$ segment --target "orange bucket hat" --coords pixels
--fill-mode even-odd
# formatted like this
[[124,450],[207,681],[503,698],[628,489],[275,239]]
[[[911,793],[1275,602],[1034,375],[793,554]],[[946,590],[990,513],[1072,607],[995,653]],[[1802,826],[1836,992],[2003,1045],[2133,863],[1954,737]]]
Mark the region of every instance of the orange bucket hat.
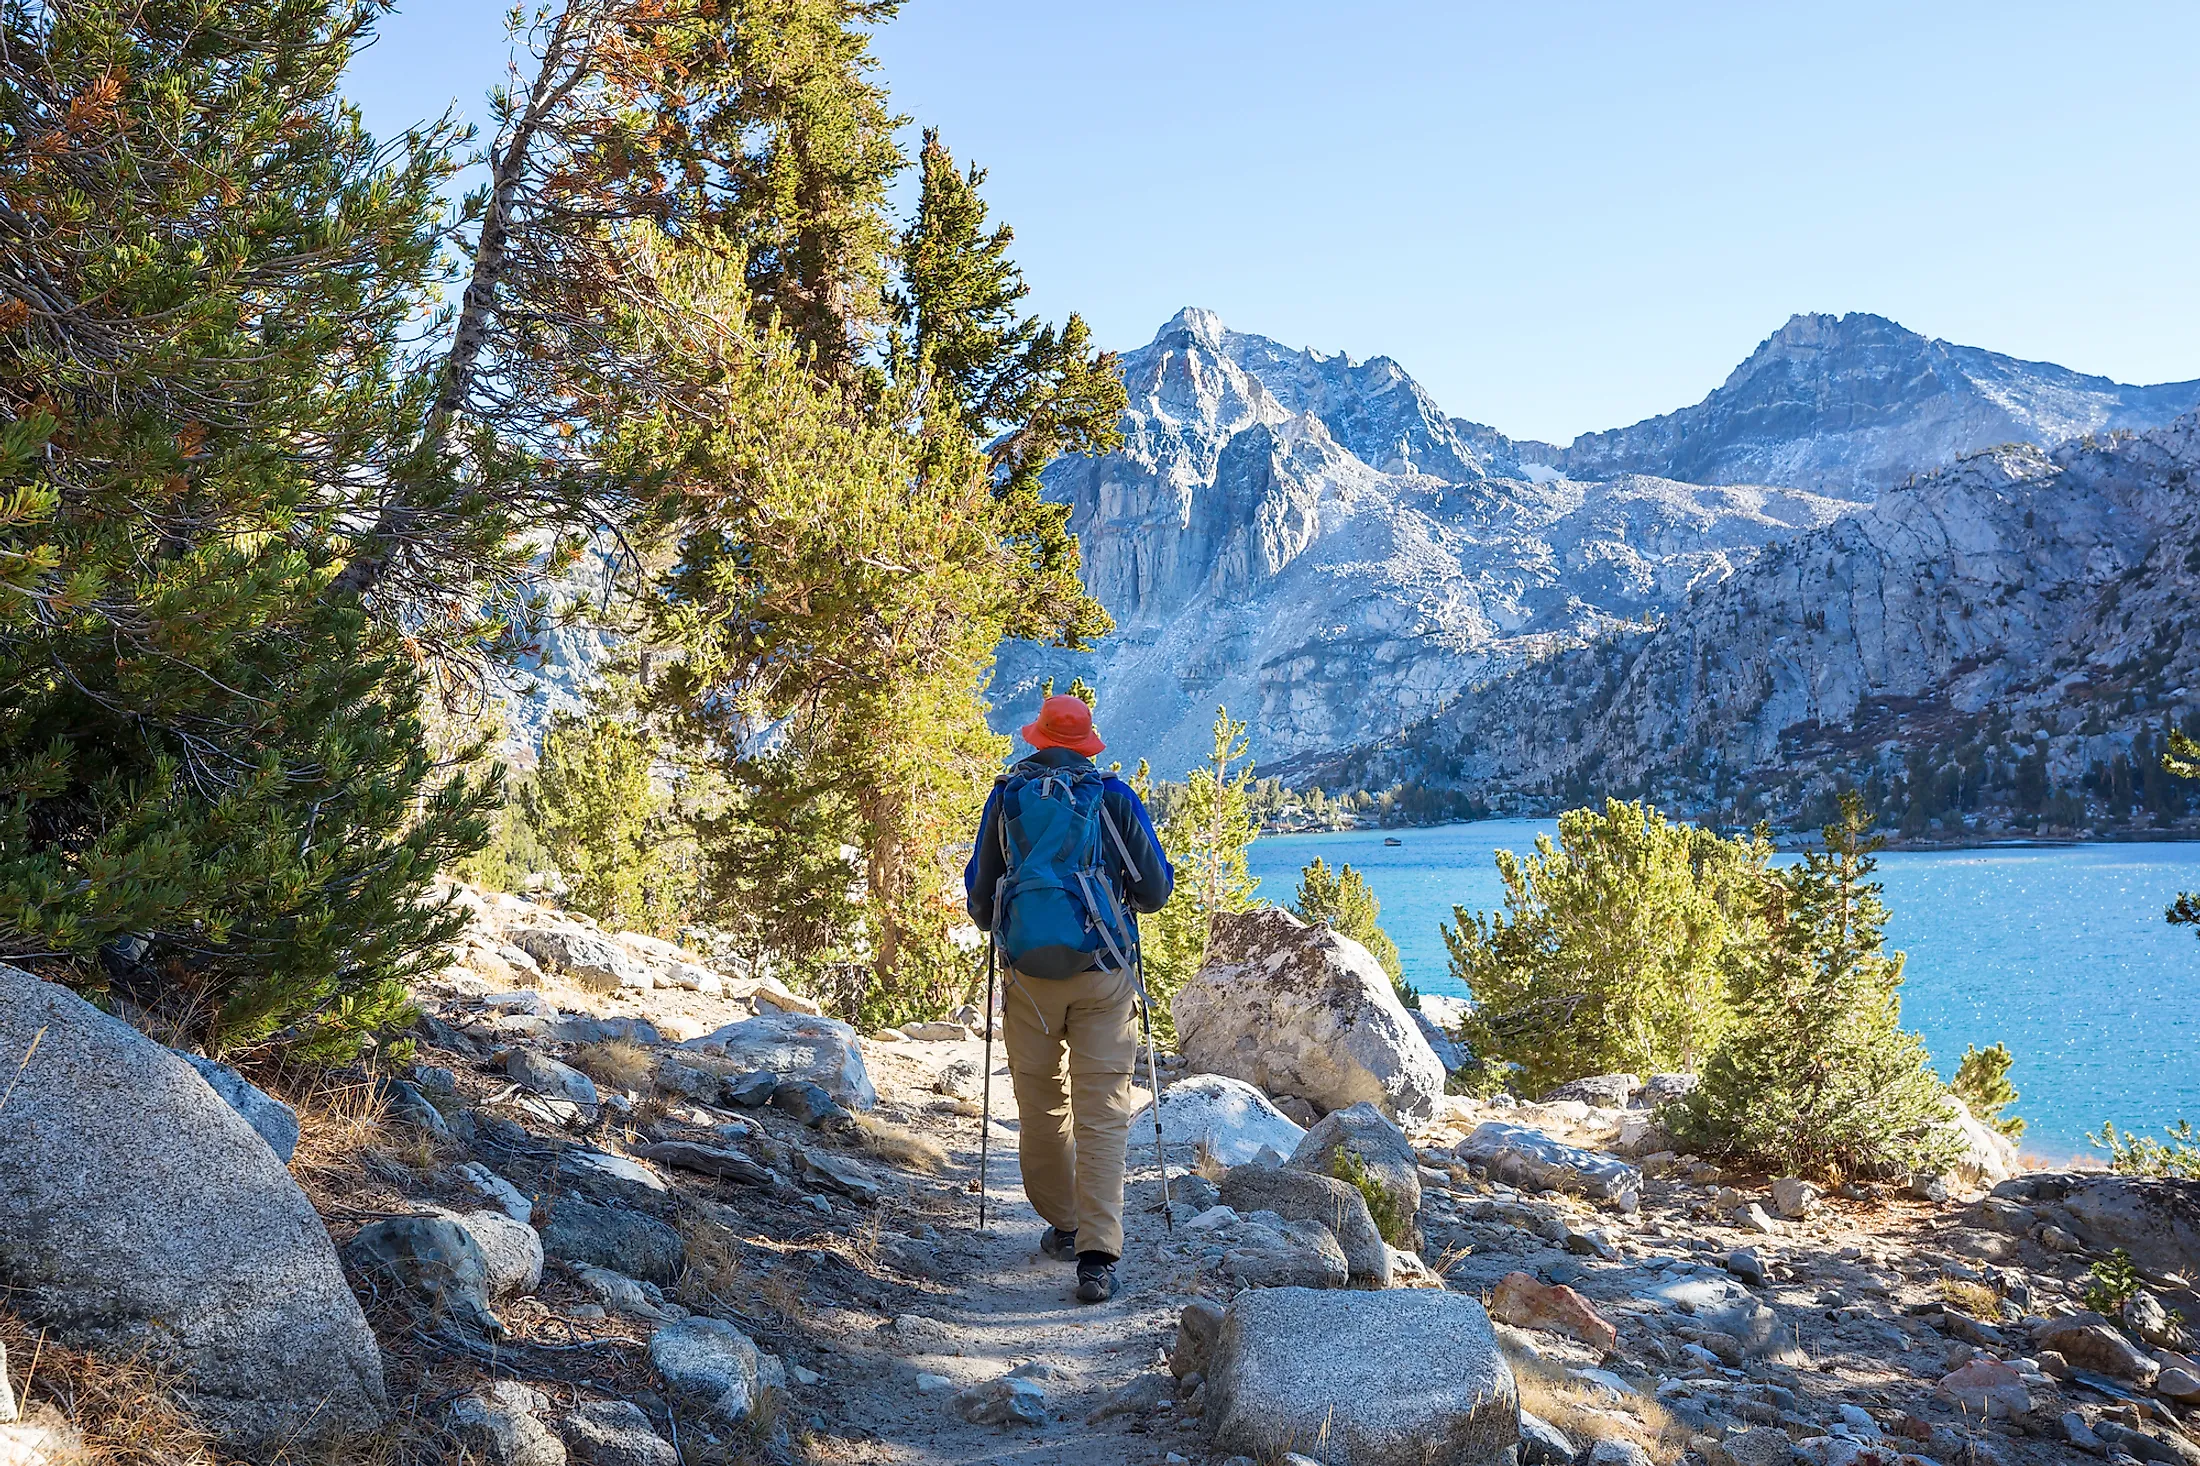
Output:
[[1092,710],[1080,697],[1067,694],[1055,694],[1045,699],[1037,719],[1021,728],[1022,737],[1035,749],[1061,748],[1090,757],[1103,752],[1105,745],[1093,727]]

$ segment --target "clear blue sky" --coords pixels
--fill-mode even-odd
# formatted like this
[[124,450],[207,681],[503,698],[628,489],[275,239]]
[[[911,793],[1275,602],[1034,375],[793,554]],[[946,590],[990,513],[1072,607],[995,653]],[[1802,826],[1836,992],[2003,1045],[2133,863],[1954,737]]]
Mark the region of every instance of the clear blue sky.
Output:
[[[914,0],[876,43],[899,108],[988,170],[994,212],[1013,225],[1038,310],[1083,310],[1107,345],[1136,346],[1186,303],[1286,343],[1396,358],[1453,413],[1558,442],[1696,401],[1792,312],[1870,310],[1930,334],[2138,382],[2200,377],[2200,196],[2190,170],[2200,136],[2200,7],[2187,4],[1636,4],[1298,3],[1294,0]],[[353,92],[378,130],[394,130],[455,100],[473,118],[504,63],[501,0],[410,0],[354,69]]]

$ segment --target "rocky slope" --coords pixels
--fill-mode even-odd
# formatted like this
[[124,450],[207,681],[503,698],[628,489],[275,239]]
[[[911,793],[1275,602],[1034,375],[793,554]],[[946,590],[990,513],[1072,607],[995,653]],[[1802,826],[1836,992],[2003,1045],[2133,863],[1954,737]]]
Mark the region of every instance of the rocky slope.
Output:
[[1545,454],[1526,444],[1521,450],[1578,478],[1604,478],[1627,472],[1654,474],[1692,482],[1777,484],[1860,500],[1970,453],[2009,443],[2048,445],[2102,430],[2157,427],[2200,403],[2200,380],[2139,387],[1926,337],[1878,315],[1796,314],[1699,404],[1623,428],[1584,434],[1564,449]]
[[1186,310],[1123,364],[1132,400],[1119,452],[1055,465],[1048,490],[1068,501],[1084,555],[1086,584],[1117,620],[1095,657],[1005,646],[993,693],[1004,729],[1024,720],[1042,677],[1083,675],[1100,690],[1108,733],[1122,751],[1174,773],[1202,756],[1217,703],[1254,723],[1263,760],[1283,761],[1380,739],[1458,699],[1465,688],[1524,658],[1553,638],[1570,642],[1675,606],[1693,587],[1729,574],[1763,545],[1829,522],[1845,506],[1812,493],[1739,487],[1707,488],[1634,475],[1588,484],[1521,469],[1508,441],[1447,418],[1395,363],[1289,351],[1262,337],[1227,330],[1211,312]]
[[[357,1292],[348,1320],[386,1380],[388,1426],[343,1459],[534,1466],[765,1462],[969,1466],[1010,1456],[1035,1466],[1310,1459],[1336,1466],[1420,1466],[1423,1441],[1449,1439],[1459,1460],[1497,1459],[1521,1435],[1533,1466],[2047,1466],[2080,1451],[2175,1463],[2200,1459],[2200,1378],[2172,1309],[2197,1316],[2194,1184],[2009,1170],[2007,1151],[1977,1146],[1968,1170],[1824,1194],[1793,1179],[1726,1171],[1666,1149],[1650,1105],[1680,1077],[1598,1076],[1529,1103],[1441,1096],[1403,1131],[1373,1102],[1336,1109],[1166,1060],[1163,1107],[1176,1160],[1168,1217],[1144,1146],[1134,1160],[1121,1295],[1098,1308],[1070,1302],[1071,1272],[1036,1253],[1038,1223],[1015,1184],[1013,1094],[995,1069],[991,1227],[973,1225],[984,1045],[956,1022],[858,1036],[781,991],[706,969],[700,956],[530,904],[486,897],[451,969],[427,988],[410,1067],[292,1085],[298,1149],[239,1157],[280,1103],[228,1072],[218,1098],[171,1055],[161,1085],[130,1090],[10,1051],[16,1091],[59,1145],[76,1107],[142,1118],[133,1154],[87,1149],[66,1200],[71,1230],[129,1219],[149,1267],[112,1266],[92,1281],[103,1308],[138,1307],[156,1271],[210,1269],[230,1278],[219,1316],[243,1331],[290,1306],[283,1283],[106,1182],[123,1163],[196,1189],[233,1188],[243,1217],[277,1191],[319,1209],[284,1239]],[[14,1317],[67,1303],[47,1276],[0,1311],[0,1460],[49,1463],[73,1433],[141,1460],[212,1460],[204,1442],[148,1436],[152,1394],[117,1398],[107,1368]],[[1370,960],[1309,939],[1306,983],[1264,992],[1218,981],[1217,998],[1323,1007],[1321,977],[1395,1005]],[[2084,1307],[2088,1269],[2114,1247],[2128,1250],[2143,1288],[2110,1320]],[[254,1386],[306,1420],[322,1385],[268,1372]],[[16,1278],[50,1230],[9,1229],[0,1210],[0,1270]],[[122,1024],[71,998],[49,1041]],[[179,1083],[202,1123],[169,1125]],[[1379,1194],[1399,1247],[1370,1233]],[[1332,1179],[1346,1149],[1366,1182]]]
[[[2104,770],[2149,762],[2133,746],[2200,709],[2200,645],[2188,636],[2200,592],[2200,413],[2158,430],[2041,448],[2012,447],[1977,456],[1882,495],[1871,507],[1770,549],[1735,575],[1698,590],[1654,633],[1606,639],[1504,676],[1415,735],[1404,763],[1425,774],[1500,789],[1646,788],[1671,804],[1696,808],[1760,801],[1775,814],[1797,810],[1834,779],[1912,779],[1963,763],[1988,822],[2038,812],[2053,792],[2129,806],[2135,790],[2103,786]],[[1958,800],[1929,819],[1977,821]],[[2025,761],[2037,764],[2029,786],[2019,787]]]

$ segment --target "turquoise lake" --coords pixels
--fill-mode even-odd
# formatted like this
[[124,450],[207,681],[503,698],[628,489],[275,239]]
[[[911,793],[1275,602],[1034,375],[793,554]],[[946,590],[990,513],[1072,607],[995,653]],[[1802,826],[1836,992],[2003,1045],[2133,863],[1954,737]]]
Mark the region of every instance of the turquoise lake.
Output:
[[[2163,921],[2163,909],[2180,890],[2200,889],[2200,842],[1881,853],[1880,873],[1890,911],[1889,945],[1907,953],[1904,1021],[1922,1034],[1945,1076],[1969,1045],[2009,1044],[2028,1154],[2055,1160],[2090,1153],[2085,1136],[2107,1119],[2149,1131],[2180,1116],[2200,1120],[2200,941]],[[1502,895],[1492,856],[1500,847],[1528,853],[1538,833],[1556,833],[1550,821],[1496,820],[1421,829],[1268,836],[1254,842],[1249,862],[1265,900],[1289,904],[1302,866],[1315,857],[1361,869],[1382,903],[1382,924],[1399,947],[1408,980],[1425,992],[1459,993],[1438,931],[1456,904],[1476,911],[1500,907]]]

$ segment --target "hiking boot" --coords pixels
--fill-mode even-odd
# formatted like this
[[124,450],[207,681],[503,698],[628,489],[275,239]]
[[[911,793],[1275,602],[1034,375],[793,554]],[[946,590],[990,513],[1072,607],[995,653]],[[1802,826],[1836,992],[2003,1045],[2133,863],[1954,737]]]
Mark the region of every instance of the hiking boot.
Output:
[[1063,1232],[1049,1224],[1044,1230],[1039,1242],[1040,1250],[1047,1256],[1058,1261],[1074,1261],[1077,1256],[1075,1230]]
[[1088,1254],[1080,1257],[1078,1262],[1076,1296],[1080,1302],[1097,1303],[1108,1301],[1117,1292],[1117,1280],[1112,1259],[1104,1259],[1100,1254]]

